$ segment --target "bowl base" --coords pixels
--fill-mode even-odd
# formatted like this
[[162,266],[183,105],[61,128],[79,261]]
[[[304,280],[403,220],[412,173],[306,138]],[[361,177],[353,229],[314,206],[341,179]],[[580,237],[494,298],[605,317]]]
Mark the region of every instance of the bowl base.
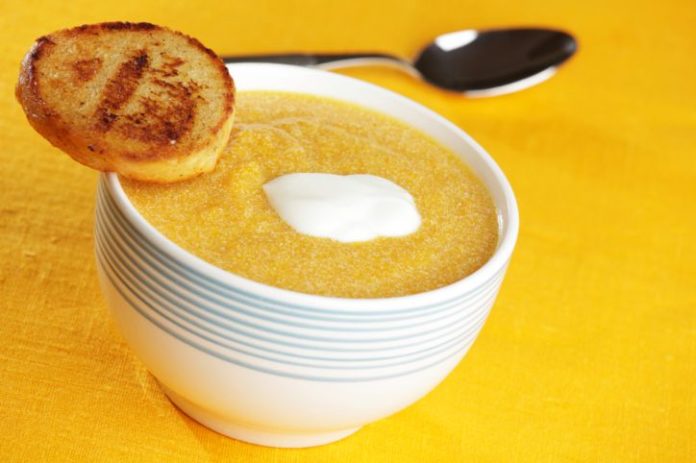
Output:
[[191,418],[203,425],[219,433],[232,438],[249,443],[263,446],[281,448],[301,448],[318,446],[328,444],[342,439],[358,431],[360,427],[328,432],[308,432],[304,433],[271,431],[249,427],[223,420],[187,400],[159,383],[162,389],[174,405]]

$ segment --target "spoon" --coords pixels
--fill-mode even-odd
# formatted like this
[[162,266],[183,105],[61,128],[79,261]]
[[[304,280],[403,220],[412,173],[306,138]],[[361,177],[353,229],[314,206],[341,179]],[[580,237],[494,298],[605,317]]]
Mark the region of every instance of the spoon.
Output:
[[297,53],[222,57],[225,63],[252,62],[266,62],[315,67],[325,69],[370,65],[385,65],[394,66],[439,88],[462,93],[469,97],[494,96],[518,91],[540,83],[551,77],[556,71],[557,67],[573,55],[577,47],[574,37],[564,31],[538,28],[510,28],[506,29],[477,30],[469,29],[443,34],[421,50],[415,59],[411,61],[385,53],[370,53],[311,54]]

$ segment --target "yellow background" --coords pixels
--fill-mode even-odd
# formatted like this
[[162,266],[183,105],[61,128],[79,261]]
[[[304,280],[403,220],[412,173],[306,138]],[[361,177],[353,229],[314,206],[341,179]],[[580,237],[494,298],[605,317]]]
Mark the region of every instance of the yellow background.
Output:
[[[334,461],[484,461],[499,462],[630,461],[685,462],[696,460],[696,67],[696,6],[693,1],[442,1],[266,2],[251,0],[181,2],[175,1],[124,0],[111,4],[83,0],[50,3],[0,0],[0,461],[42,461],[253,461],[257,462]],[[114,19],[151,21],[190,33],[221,54],[287,50],[381,50],[409,56],[435,34],[461,28],[515,25],[550,25],[572,30],[580,40],[580,53],[550,81],[516,95],[474,101],[441,92],[390,70],[365,69],[345,72],[405,94],[451,119],[484,145],[507,173],[519,200],[522,227],[519,242],[504,287],[482,334],[466,358],[443,384],[419,403],[334,445],[308,450],[275,450],[248,445],[214,434],[184,416],[170,404],[118,334],[99,294],[92,253],[92,229],[96,174],[61,155],[30,128],[12,95],[21,56],[38,36],[63,27]]]

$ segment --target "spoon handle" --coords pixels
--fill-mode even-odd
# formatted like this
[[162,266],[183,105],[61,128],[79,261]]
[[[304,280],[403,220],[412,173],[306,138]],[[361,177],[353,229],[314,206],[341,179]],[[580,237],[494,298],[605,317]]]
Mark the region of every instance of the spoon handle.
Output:
[[401,68],[407,68],[411,71],[413,71],[410,63],[398,57],[392,55],[381,53],[350,53],[328,54],[289,53],[285,54],[250,55],[244,56],[222,56],[224,63],[259,62],[294,65],[301,66],[316,67],[324,69],[370,65],[384,65],[397,66]]

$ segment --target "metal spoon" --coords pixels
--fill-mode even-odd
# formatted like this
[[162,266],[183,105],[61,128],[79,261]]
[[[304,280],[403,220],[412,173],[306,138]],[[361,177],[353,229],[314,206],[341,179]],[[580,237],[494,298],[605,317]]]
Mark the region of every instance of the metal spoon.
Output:
[[381,53],[303,54],[276,54],[249,56],[227,56],[222,58],[226,63],[249,62],[266,62],[308,66],[326,69],[370,65],[386,65],[395,66],[440,88],[463,93],[470,97],[492,96],[515,92],[545,81],[555,73],[557,67],[573,55],[577,47],[574,37],[564,31],[536,28],[509,28],[477,31],[470,29],[440,35],[422,50],[412,62],[393,55]]

